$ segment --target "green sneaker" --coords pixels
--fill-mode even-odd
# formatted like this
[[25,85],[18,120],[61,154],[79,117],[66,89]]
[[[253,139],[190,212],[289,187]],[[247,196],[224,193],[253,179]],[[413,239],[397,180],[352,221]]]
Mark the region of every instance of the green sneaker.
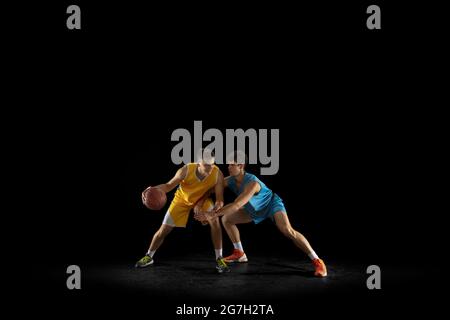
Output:
[[143,258],[138,261],[135,266],[137,268],[143,268],[148,266],[154,263],[154,261],[147,253]]
[[215,261],[217,262],[216,269],[218,273],[230,272],[231,271],[229,267],[227,265],[223,258],[224,257],[220,257]]

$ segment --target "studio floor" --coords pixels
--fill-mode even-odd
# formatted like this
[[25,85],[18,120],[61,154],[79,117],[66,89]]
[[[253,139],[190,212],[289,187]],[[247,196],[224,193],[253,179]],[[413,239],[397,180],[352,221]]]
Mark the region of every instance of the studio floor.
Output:
[[[282,319],[295,312],[306,314],[316,310],[323,316],[338,315],[359,318],[364,315],[357,311],[362,308],[368,310],[371,315],[382,316],[387,309],[393,314],[402,315],[407,309],[415,312],[429,312],[429,303],[423,297],[431,298],[436,294],[435,282],[430,282],[430,270],[382,265],[381,290],[368,290],[366,282],[369,276],[366,272],[367,267],[360,264],[328,261],[328,278],[313,277],[313,265],[307,260],[299,260],[292,257],[269,257],[257,256],[249,257],[249,263],[232,265],[230,273],[218,274],[215,269],[215,262],[205,255],[199,255],[163,257],[155,261],[154,265],[140,269],[134,268],[134,261],[91,263],[80,264],[81,274],[81,290],[68,290],[66,286],[67,274],[63,267],[50,266],[42,270],[43,274],[41,285],[42,290],[35,291],[34,302],[43,301],[60,304],[71,311],[71,315],[82,315],[86,310],[95,315],[113,314],[139,317],[141,312],[161,313],[168,318],[177,318],[176,310],[181,307],[210,306],[218,310],[223,305],[271,305],[275,313],[269,317]],[[36,303],[39,309],[48,312],[43,303]],[[217,314],[210,314],[207,318],[221,317]],[[430,299],[438,304],[441,297]]]

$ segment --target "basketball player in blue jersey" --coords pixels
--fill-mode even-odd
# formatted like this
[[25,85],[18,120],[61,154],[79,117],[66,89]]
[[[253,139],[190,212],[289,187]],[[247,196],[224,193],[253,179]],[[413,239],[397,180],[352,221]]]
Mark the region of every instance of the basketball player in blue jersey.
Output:
[[230,188],[232,192],[238,196],[235,201],[225,206],[220,210],[216,212],[198,212],[195,216],[197,220],[203,221],[212,219],[217,216],[222,216],[222,223],[228,235],[234,246],[234,252],[229,256],[224,258],[225,261],[230,263],[247,262],[248,259],[243,249],[237,224],[248,223],[253,222],[257,224],[268,218],[273,220],[281,233],[293,241],[295,245],[308,255],[314,264],[315,270],[314,275],[318,277],[327,277],[327,270],[323,260],[319,258],[305,237],[291,226],[282,199],[270,189],[254,175],[249,173],[245,172],[246,155],[240,151],[232,153],[227,160],[230,176],[224,179],[225,186]]

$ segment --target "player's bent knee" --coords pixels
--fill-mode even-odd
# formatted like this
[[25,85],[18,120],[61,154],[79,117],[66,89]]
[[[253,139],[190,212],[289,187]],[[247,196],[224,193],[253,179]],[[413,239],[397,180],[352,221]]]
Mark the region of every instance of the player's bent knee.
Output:
[[223,224],[228,224],[230,223],[230,219],[228,215],[223,215],[225,216],[222,216],[221,220]]

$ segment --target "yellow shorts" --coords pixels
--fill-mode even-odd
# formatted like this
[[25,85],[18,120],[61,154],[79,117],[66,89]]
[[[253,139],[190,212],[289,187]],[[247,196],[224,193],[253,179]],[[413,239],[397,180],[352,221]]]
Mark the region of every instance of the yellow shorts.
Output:
[[[171,226],[178,227],[186,227],[190,212],[195,206],[189,206],[181,202],[174,199],[171,203],[167,212],[164,218],[163,223]],[[209,198],[205,200],[205,201],[201,209],[206,211],[212,209],[214,205],[213,200]]]

